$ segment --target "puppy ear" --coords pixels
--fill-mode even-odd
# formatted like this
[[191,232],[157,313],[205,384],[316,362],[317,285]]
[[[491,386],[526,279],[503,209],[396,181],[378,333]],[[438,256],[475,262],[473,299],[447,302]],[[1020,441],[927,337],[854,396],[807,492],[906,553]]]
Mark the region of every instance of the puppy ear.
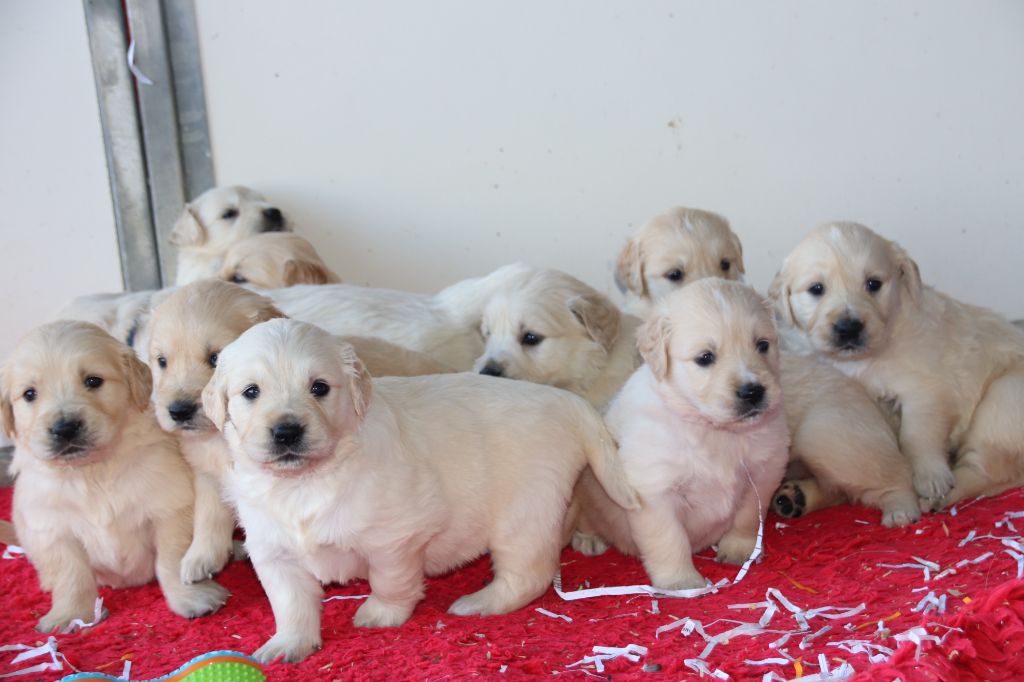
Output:
[[201,397],[204,412],[219,431],[223,431],[227,416],[227,388],[223,370],[217,368],[204,388]]
[[139,411],[144,411],[148,408],[152,391],[152,374],[150,368],[138,358],[134,350],[123,344],[120,350],[122,367],[132,401]]
[[736,251],[737,255],[737,260],[732,265],[741,276],[745,274],[745,268],[743,260],[743,251],[742,244],[738,236],[730,230],[729,236],[730,242]]
[[662,380],[667,377],[669,368],[668,346],[671,333],[671,327],[668,317],[662,314],[655,314],[640,326],[637,332],[637,348],[644,360],[658,379]]
[[591,338],[602,345],[606,352],[610,352],[618,336],[621,314],[617,307],[604,296],[595,292],[575,297],[569,300],[568,304],[571,312],[584,327]]
[[11,439],[15,439],[16,433],[11,393],[11,389],[7,381],[7,373],[6,368],[0,366],[0,426],[4,435]]
[[172,245],[180,247],[189,246],[198,246],[204,244],[207,239],[206,230],[194,214],[191,205],[186,204],[181,215],[176,222],[169,237],[169,241]]
[[290,259],[284,263],[284,286],[288,287],[298,284],[325,284],[331,282],[333,273],[321,264],[308,261]]
[[783,269],[777,272],[770,285],[767,293],[769,301],[773,302],[775,314],[790,326],[799,327],[792,310],[790,299],[791,289],[785,282],[786,279],[784,263]]
[[372,378],[362,361],[358,357],[352,345],[339,339],[338,344],[339,358],[349,379],[349,390],[352,398],[355,414],[360,418],[364,417],[372,394]]
[[920,295],[922,286],[922,282],[919,267],[916,262],[912,259],[904,249],[894,242],[890,242],[897,263],[902,284],[906,289],[912,300],[916,301]]
[[249,313],[249,317],[253,325],[261,323],[272,319],[283,318],[287,318],[287,315],[274,306],[273,302],[268,297],[259,296],[259,302]]
[[635,239],[630,238],[618,256],[615,274],[615,282],[619,289],[624,292],[627,290],[642,297],[647,295],[643,278],[641,252],[639,243]]

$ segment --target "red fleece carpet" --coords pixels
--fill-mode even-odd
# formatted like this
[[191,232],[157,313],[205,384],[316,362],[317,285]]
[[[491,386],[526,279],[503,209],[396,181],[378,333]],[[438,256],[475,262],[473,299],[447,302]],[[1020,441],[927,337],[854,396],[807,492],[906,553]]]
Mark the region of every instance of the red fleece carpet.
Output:
[[[655,629],[685,617],[700,621],[710,637],[743,623],[757,623],[765,608],[728,609],[729,604],[764,602],[767,589],[776,587],[792,604],[806,610],[827,605],[846,609],[866,603],[866,610],[840,620],[810,619],[807,630],[793,635],[775,650],[768,646],[799,626],[785,607],[773,616],[765,634],[737,635],[719,644],[705,657],[709,672],[719,670],[737,680],[760,679],[770,671],[785,679],[819,674],[819,654],[833,673],[844,661],[853,666],[856,680],[974,680],[1024,679],[1024,582],[1017,581],[1018,564],[1000,538],[1020,538],[1024,520],[1007,514],[1024,509],[1024,493],[1017,490],[996,498],[966,504],[954,515],[937,513],[906,529],[882,529],[877,511],[852,507],[837,508],[789,522],[769,514],[765,537],[765,557],[741,583],[693,600],[659,598],[657,610],[648,596],[605,597],[566,603],[552,591],[520,612],[501,617],[461,618],[447,615],[446,608],[454,599],[485,584],[490,568],[484,559],[450,575],[428,581],[427,595],[409,622],[397,629],[358,631],[349,622],[360,601],[332,601],[324,604],[323,649],[298,666],[277,663],[266,668],[270,680],[397,679],[518,679],[539,676],[625,680],[689,679],[699,677],[683,661],[698,657],[707,644],[700,634],[677,628],[656,638]],[[79,634],[57,635],[58,648],[77,669],[119,675],[125,658],[132,659],[131,679],[144,679],[166,674],[196,655],[221,648],[251,653],[273,633],[272,613],[250,565],[235,562],[218,578],[234,595],[218,614],[190,622],[169,613],[155,584],[130,590],[100,590],[110,617]],[[0,561],[0,644],[39,644],[45,639],[31,627],[49,607],[49,597],[40,592],[31,566],[23,557]],[[562,569],[565,589],[647,583],[639,562],[615,553],[592,559],[566,549]],[[633,643],[649,648],[635,663],[623,658],[607,661],[602,674],[593,665],[567,667],[592,653],[592,646],[622,647]],[[873,667],[866,653],[853,653],[827,643],[860,639],[896,652]],[[734,576],[737,568],[698,558],[698,568],[713,581]],[[931,591],[945,600],[945,614],[911,611]],[[925,583],[924,568],[885,568],[878,565],[916,563],[914,556],[940,565]],[[0,653],[0,676],[39,661],[10,665],[15,653]],[[366,594],[366,583],[328,588],[328,595]],[[0,490],[0,515],[10,519],[10,490]],[[975,559],[991,551],[990,557],[937,577],[959,561]],[[915,627],[922,646],[893,637]],[[53,680],[74,670],[61,672],[15,678]],[[800,647],[803,638],[827,625],[832,628]],[[572,618],[572,622],[540,614],[537,607]],[[752,664],[769,658],[788,658],[787,663]],[[972,529],[977,537],[960,547]]]

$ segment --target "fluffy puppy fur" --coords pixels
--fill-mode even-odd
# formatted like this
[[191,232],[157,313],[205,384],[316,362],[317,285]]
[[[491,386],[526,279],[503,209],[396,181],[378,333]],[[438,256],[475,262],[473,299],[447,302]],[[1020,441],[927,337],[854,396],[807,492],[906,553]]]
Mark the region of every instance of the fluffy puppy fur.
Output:
[[653,585],[666,590],[702,587],[706,582],[693,564],[692,554],[717,542],[717,560],[742,564],[754,551],[757,532],[774,490],[781,483],[788,456],[789,434],[782,405],[777,336],[768,305],[751,289],[739,283],[709,277],[667,296],[638,332],[638,346],[647,364],[638,369],[609,407],[605,422],[618,442],[621,462],[630,485],[638,492],[641,507],[627,511],[608,500],[603,490],[585,475],[579,485],[583,516],[573,546],[593,554],[603,545],[595,535],[627,553],[640,555]]
[[146,583],[156,576],[171,610],[188,618],[218,610],[228,593],[213,581],[185,584],[180,577],[180,563],[191,541],[193,492],[190,473],[173,440],[159,429],[149,408],[150,372],[131,350],[92,324],[60,320],[34,330],[20,342],[0,373],[0,411],[5,432],[17,442],[11,469],[16,476],[12,515],[17,535],[37,571],[42,589],[52,592],[52,607],[36,626],[43,633],[65,628],[73,619],[92,620],[98,585],[128,586]]
[[845,373],[858,378],[875,398],[895,400],[901,413],[899,445],[911,464],[916,492],[937,507],[981,494],[991,495],[1024,483],[1024,334],[1001,317],[989,311],[957,301],[922,284],[918,266],[900,246],[855,223],[830,223],[813,230],[786,259],[771,288],[779,317],[796,330],[811,347]]
[[484,349],[480,326],[484,305],[498,293],[521,285],[534,275],[535,270],[521,264],[505,265],[485,276],[461,281],[434,295],[412,293],[342,284],[320,285],[301,285],[261,292],[289,317],[315,324],[334,334],[345,336],[375,337],[407,349],[428,355],[438,362],[457,371],[469,371]]
[[227,250],[219,275],[220,279],[240,284],[248,284],[262,289],[290,287],[297,284],[317,284],[338,283],[343,281],[327,267],[311,243],[300,236],[290,233],[277,232],[260,234],[236,242]]
[[588,462],[618,503],[632,508],[636,501],[616,463],[614,444],[594,410],[580,397],[549,387],[520,382],[498,382],[472,374],[372,380],[350,346],[314,326],[291,320],[275,320],[255,326],[222,351],[216,373],[204,392],[204,408],[232,445],[234,466],[227,481],[246,533],[248,551],[274,611],[277,633],[254,654],[258,660],[300,660],[320,646],[321,584],[368,576],[372,593],[353,618],[358,627],[394,627],[406,621],[423,594],[423,574],[444,573],[489,551],[495,578],[485,588],[454,601],[449,612],[460,615],[505,613],[520,608],[546,591],[557,570],[565,514],[575,481]]
[[178,248],[176,284],[183,285],[199,279],[218,276],[226,251],[236,242],[259,233],[288,230],[284,216],[280,210],[268,203],[263,195],[251,189],[240,186],[212,188],[186,204],[170,235],[170,243]]
[[61,310],[56,318],[76,320],[93,323],[120,341],[134,349],[143,362],[148,362],[148,320],[151,309],[161,301],[171,290],[165,289],[134,292],[84,295],[76,298]]
[[744,270],[741,241],[731,230],[728,220],[721,215],[697,209],[676,207],[654,217],[629,239],[618,257],[614,280],[628,298],[627,310],[645,318],[650,312],[653,302],[674,291],[684,284],[706,277],[720,277],[724,279],[743,281]]
[[598,408],[603,408],[640,363],[634,337],[639,320],[622,314],[607,298],[579,280],[557,270],[541,270],[520,285],[499,291],[484,308],[481,329],[485,344],[484,352],[473,365],[473,370],[482,374],[524,380],[563,388],[581,395]]

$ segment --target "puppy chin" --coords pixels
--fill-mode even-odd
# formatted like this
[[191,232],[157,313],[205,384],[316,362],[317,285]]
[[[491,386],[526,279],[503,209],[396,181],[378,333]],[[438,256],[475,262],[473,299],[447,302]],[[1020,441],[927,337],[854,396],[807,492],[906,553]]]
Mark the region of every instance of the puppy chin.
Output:
[[55,444],[48,439],[41,439],[33,443],[29,449],[41,460],[53,466],[62,467],[73,467],[85,465],[97,459],[101,450],[90,435],[70,443]]
[[281,453],[263,448],[247,452],[248,457],[265,472],[276,477],[294,477],[303,475],[315,469],[325,461],[331,454],[331,450],[304,449],[300,452],[290,451]]
[[205,415],[198,413],[186,422],[177,422],[170,417],[165,406],[156,408],[158,425],[166,432],[185,437],[203,437],[217,432],[216,427]]

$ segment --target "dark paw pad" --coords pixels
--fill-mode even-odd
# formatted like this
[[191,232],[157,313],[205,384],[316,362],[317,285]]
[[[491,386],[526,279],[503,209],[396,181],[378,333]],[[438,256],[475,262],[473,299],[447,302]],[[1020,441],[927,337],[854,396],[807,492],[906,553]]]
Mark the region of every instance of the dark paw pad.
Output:
[[792,482],[784,482],[775,493],[773,500],[773,509],[780,516],[787,518],[797,518],[803,515],[806,508],[806,499],[804,493],[798,485]]

